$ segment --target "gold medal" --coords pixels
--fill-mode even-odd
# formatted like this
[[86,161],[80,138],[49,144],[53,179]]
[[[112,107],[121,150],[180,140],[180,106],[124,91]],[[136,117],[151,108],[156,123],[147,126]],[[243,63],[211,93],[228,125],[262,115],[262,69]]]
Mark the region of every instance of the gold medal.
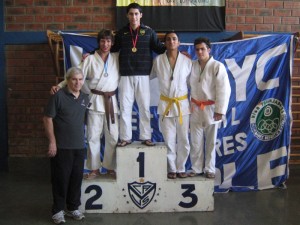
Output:
[[133,47],[132,46],[132,51],[133,53],[137,52],[136,44],[137,44],[139,29],[139,28],[138,26],[136,33],[134,38],[134,36],[133,31],[131,27],[129,27],[130,29],[132,41]]

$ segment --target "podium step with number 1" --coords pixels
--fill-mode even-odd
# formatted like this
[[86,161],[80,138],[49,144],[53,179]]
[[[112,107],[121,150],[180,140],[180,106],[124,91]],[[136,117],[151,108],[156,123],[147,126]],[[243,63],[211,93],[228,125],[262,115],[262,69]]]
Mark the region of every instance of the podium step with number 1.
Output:
[[201,176],[172,179],[167,179],[167,147],[163,144],[157,144],[156,146],[150,147],[137,143],[133,143],[124,147],[117,147],[117,164],[116,177],[104,175],[92,180],[84,180],[82,186],[81,202],[82,204],[80,210],[87,213],[134,213],[157,212],[173,212],[202,211],[214,211],[214,200],[213,196],[214,186],[214,180],[205,178]]

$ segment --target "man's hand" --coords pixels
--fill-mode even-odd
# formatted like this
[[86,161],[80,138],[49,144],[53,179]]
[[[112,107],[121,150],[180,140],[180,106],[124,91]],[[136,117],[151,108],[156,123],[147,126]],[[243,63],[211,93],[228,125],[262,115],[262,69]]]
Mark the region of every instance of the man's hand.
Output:
[[49,143],[49,148],[47,154],[47,156],[52,158],[53,156],[54,158],[57,152],[57,148],[56,143]]
[[181,53],[190,59],[192,58],[190,54],[186,51],[181,51]]
[[81,63],[82,62],[90,55],[90,54],[91,53],[86,53],[82,55]]
[[60,87],[58,86],[52,86],[50,92],[51,95],[53,95],[59,91],[60,89]]
[[221,120],[223,115],[224,114],[220,114],[215,112],[214,115],[214,120],[217,121]]

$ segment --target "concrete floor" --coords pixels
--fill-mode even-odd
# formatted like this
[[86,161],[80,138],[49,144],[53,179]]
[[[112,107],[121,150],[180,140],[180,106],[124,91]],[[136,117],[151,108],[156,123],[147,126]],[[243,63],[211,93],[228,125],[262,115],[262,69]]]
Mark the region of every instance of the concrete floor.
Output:
[[[77,221],[67,218],[67,224],[98,225],[205,225],[300,225],[300,166],[290,166],[290,177],[287,182],[287,189],[274,189],[255,192],[247,192],[239,193],[235,192],[215,194],[215,210],[211,212],[169,213],[127,214],[86,214],[85,220],[81,221]],[[0,172],[0,225],[42,225],[53,224],[50,213],[52,201],[50,179],[49,160],[46,158],[9,158],[10,172]]]

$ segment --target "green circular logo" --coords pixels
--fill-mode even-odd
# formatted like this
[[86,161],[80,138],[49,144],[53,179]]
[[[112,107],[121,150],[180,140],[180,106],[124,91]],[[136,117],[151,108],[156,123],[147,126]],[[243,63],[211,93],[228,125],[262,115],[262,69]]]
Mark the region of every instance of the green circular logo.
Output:
[[256,105],[251,114],[250,122],[250,126],[253,134],[259,139],[263,141],[269,141],[274,139],[279,136],[283,129],[284,124],[286,120],[286,113],[283,106],[282,102],[277,99],[271,98],[266,100],[265,100]]

